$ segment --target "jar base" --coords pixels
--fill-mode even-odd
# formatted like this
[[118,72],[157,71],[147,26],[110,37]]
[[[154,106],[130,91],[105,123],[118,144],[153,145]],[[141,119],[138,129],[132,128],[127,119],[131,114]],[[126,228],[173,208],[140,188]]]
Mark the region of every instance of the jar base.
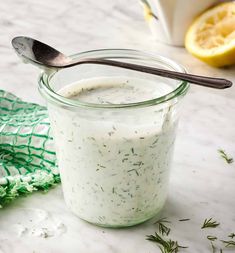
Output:
[[99,227],[108,228],[126,228],[139,225],[146,222],[150,220],[159,214],[162,209],[163,209],[165,202],[164,202],[162,206],[155,211],[154,214],[152,214],[146,217],[145,218],[131,223],[118,225],[114,224],[107,224],[97,223],[93,222],[81,217],[74,212],[72,210],[72,213],[80,219],[88,223]]

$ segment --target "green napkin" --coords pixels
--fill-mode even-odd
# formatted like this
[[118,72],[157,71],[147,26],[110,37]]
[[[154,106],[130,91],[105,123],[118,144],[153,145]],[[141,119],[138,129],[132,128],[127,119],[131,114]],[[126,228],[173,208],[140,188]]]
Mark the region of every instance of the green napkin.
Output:
[[56,162],[56,155],[54,149],[49,120],[47,111],[45,107],[32,103],[28,103],[23,101],[12,94],[2,90],[0,90],[0,207],[21,195],[24,195],[32,192],[36,190],[46,190],[60,181],[60,178]]

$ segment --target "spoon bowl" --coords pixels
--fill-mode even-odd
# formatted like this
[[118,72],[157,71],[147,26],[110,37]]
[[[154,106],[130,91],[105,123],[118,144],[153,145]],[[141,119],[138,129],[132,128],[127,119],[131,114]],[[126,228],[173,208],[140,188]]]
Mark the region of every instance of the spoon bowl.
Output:
[[12,45],[16,52],[18,56],[24,60],[33,64],[34,64],[51,68],[60,67],[62,67],[67,64],[72,60],[54,48],[46,44],[32,38],[19,36],[20,37],[15,37],[12,41]]
[[229,80],[221,78],[215,78],[196,75],[167,70],[157,68],[148,66],[138,65],[130,63],[112,60],[104,58],[92,58],[80,60],[75,61],[52,47],[46,44],[32,38],[21,36],[17,36],[12,41],[12,45],[18,55],[25,61],[38,66],[46,69],[55,68],[57,69],[66,68],[81,64],[98,64],[112,66],[134,70],[173,79],[186,81],[191,83],[213,88],[219,89],[223,89],[228,88],[232,86],[232,82]]

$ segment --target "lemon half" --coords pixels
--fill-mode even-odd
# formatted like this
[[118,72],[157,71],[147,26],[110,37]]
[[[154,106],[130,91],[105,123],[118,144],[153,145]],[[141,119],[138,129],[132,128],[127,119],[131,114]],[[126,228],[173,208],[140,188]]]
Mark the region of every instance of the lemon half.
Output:
[[185,43],[186,49],[196,57],[212,66],[219,67],[228,65],[235,64],[235,2],[230,2],[226,3],[220,4],[208,10],[199,16],[190,27],[186,34]]

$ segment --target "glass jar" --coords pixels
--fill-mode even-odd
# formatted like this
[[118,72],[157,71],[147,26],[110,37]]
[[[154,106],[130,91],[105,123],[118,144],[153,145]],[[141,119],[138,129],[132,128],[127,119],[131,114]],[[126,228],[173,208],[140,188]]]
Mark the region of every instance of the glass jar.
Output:
[[[130,226],[141,223],[153,217],[160,211],[164,204],[167,196],[169,176],[180,102],[186,93],[189,87],[188,83],[165,78],[145,73],[115,67],[89,64],[83,64],[49,73],[42,73],[39,79],[39,91],[47,101],[48,110],[54,137],[56,151],[65,201],[70,210],[80,218],[97,225],[108,227],[121,227]],[[158,90],[167,85],[167,90],[163,91],[160,96],[152,97],[139,102],[114,104],[91,103],[62,96],[60,90],[72,83],[82,81],[84,88],[95,78],[100,78],[102,83],[105,77],[109,82],[118,82],[120,76],[129,80],[135,80],[147,89],[150,83]],[[73,59],[96,58],[103,58],[128,62],[184,72],[184,69],[173,61],[160,56],[133,50],[101,50],[86,52],[74,55]]]

